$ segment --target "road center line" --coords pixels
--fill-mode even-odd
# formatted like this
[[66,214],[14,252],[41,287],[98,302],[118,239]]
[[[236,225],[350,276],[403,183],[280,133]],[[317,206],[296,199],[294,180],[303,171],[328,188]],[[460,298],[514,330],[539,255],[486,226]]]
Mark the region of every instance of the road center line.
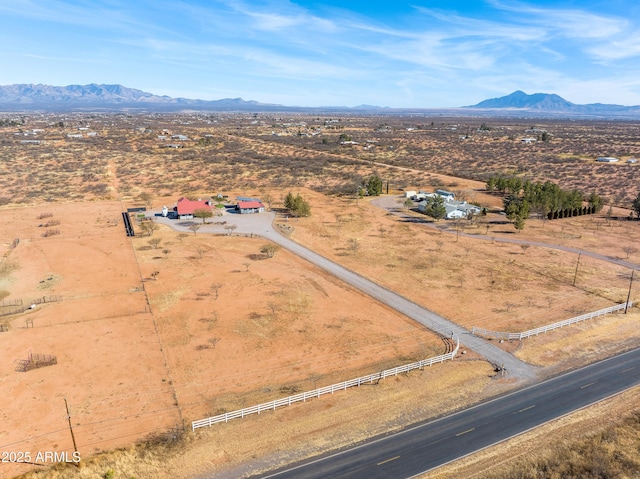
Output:
[[635,366],[633,366],[629,368],[623,370],[622,372],[627,372],[632,370],[635,369]]
[[520,413],[521,413],[530,409],[534,408],[535,406],[536,405],[532,405],[530,406],[529,406],[518,411]]
[[583,389],[588,387],[596,383],[594,382],[587,384],[580,387],[580,389]]
[[396,456],[392,458],[390,458],[381,462],[377,463],[377,466],[379,466],[392,461],[396,460],[400,458],[400,456]]
[[457,434],[456,433],[456,437],[459,436],[460,436],[473,431],[476,429],[474,428],[470,428],[472,429],[469,429],[465,431],[461,432]]

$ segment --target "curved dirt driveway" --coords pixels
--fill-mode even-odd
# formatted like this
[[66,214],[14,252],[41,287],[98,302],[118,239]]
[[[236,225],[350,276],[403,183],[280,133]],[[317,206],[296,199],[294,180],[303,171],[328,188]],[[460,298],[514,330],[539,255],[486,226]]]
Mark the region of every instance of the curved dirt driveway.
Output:
[[[272,227],[275,212],[250,215],[228,214],[200,227],[197,233],[224,234],[230,232],[224,227],[232,224],[236,226],[233,234],[254,235],[263,237],[270,240],[354,287],[414,320],[431,330],[447,337],[456,334],[465,346],[481,355],[494,365],[503,367],[510,377],[526,380],[535,378],[536,368],[524,362],[481,338],[474,336],[466,329],[388,289],[381,286],[372,281],[361,276],[281,235]],[[156,221],[179,231],[191,232],[188,225],[194,221],[173,220],[156,216]],[[222,221],[226,224],[217,223]]]

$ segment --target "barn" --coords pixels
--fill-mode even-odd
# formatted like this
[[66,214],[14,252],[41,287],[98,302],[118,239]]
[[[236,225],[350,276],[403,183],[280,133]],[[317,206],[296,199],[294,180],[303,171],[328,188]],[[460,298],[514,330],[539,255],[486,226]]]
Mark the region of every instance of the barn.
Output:
[[251,201],[239,201],[235,209],[242,214],[250,214],[261,213],[265,211],[265,208],[261,201],[255,199]]

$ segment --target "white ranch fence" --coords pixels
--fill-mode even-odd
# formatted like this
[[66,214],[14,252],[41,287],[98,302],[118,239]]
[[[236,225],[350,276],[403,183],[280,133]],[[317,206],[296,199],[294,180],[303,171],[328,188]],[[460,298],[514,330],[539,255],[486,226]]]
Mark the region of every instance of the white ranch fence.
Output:
[[232,419],[240,418],[270,410],[274,410],[279,407],[288,406],[297,402],[305,402],[306,400],[319,397],[325,394],[332,394],[337,391],[366,384],[371,384],[387,377],[393,376],[413,370],[454,359],[459,349],[459,339],[453,335],[456,341],[455,347],[451,352],[438,356],[368,375],[302,393],[250,407],[210,417],[192,422],[192,431],[204,427],[209,427],[216,423],[227,422]]
[[593,312],[583,314],[579,316],[554,323],[530,330],[518,333],[502,332],[497,332],[477,327],[472,327],[472,334],[476,336],[481,336],[486,338],[490,338],[508,340],[521,340],[528,337],[544,333],[576,323],[619,311],[632,307],[633,303],[629,302],[616,305]]

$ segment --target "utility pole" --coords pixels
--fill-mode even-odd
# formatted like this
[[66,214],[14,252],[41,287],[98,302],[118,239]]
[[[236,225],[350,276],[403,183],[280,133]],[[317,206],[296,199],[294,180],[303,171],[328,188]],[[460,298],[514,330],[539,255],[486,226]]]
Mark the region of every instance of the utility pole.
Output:
[[576,284],[578,269],[581,256],[581,253],[578,254],[578,255],[576,267],[574,275],[573,284],[574,287]]
[[635,270],[632,270],[632,274],[631,272],[629,287],[627,299],[626,301],[624,313],[627,314],[628,309],[629,307],[629,303],[631,292],[634,275]]
[[64,398],[67,415],[71,436],[73,443],[74,448],[74,452],[78,451],[74,434],[72,426],[71,418],[68,403],[66,398]]

